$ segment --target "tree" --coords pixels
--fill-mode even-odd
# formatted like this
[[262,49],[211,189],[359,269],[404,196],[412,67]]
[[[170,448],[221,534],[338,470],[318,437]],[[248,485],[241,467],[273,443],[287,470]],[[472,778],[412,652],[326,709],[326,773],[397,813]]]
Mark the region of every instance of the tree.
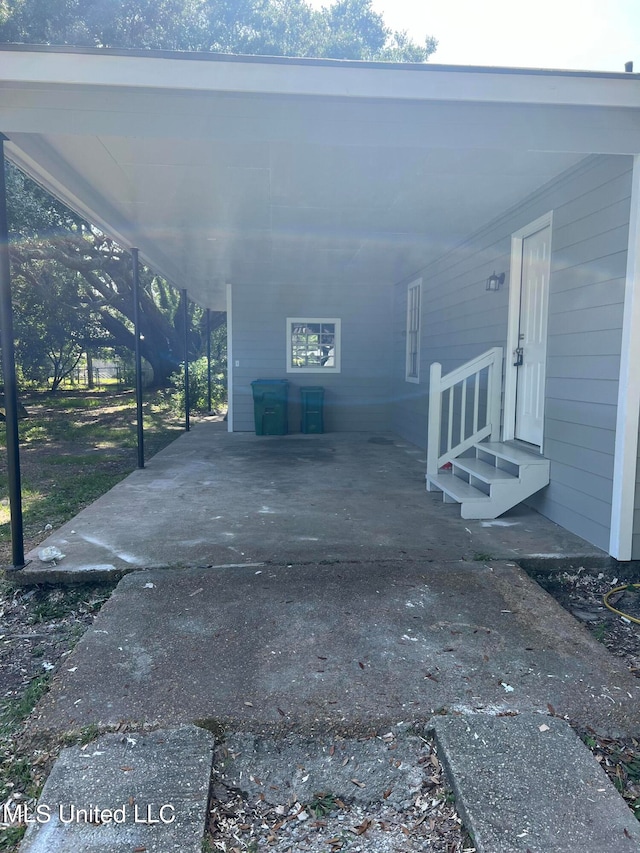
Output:
[[[130,254],[38,187],[16,168],[7,163],[7,184],[9,192],[9,221],[12,240],[10,250],[12,266],[17,283],[16,291],[17,321],[23,318],[22,339],[32,341],[33,359],[22,346],[18,358],[26,358],[31,364],[29,375],[35,379],[35,353],[42,350],[36,344],[36,316],[44,322],[49,315],[53,327],[56,314],[53,299],[61,298],[60,313],[66,321],[52,330],[48,342],[59,341],[64,328],[69,331],[69,354],[79,344],[94,346],[115,345],[134,349],[132,264]],[[141,353],[153,368],[154,386],[165,386],[184,358],[183,295],[143,266],[140,271],[140,303]],[[191,333],[189,342],[191,355],[198,355],[204,339],[204,313],[194,305],[190,304]],[[77,306],[76,324],[66,314],[66,304]],[[213,329],[224,323],[224,312],[214,312]],[[29,324],[30,312],[34,312],[33,333],[24,327]]]
[[188,50],[242,54],[340,58],[424,63],[435,50],[437,41],[427,36],[423,45],[416,44],[403,32],[393,31],[384,24],[383,17],[372,9],[372,0],[337,0],[330,7],[317,10],[303,0],[55,0],[6,0],[0,7],[0,42],[22,42],[118,48]]
[[44,384],[50,378],[52,391],[56,391],[63,379],[70,375],[80,361],[85,345],[87,330],[91,324],[88,310],[77,304],[77,289],[73,273],[63,267],[52,270],[41,264],[36,276],[33,267],[16,276],[14,292],[16,302],[20,307],[20,311],[16,312],[16,356],[25,379]]

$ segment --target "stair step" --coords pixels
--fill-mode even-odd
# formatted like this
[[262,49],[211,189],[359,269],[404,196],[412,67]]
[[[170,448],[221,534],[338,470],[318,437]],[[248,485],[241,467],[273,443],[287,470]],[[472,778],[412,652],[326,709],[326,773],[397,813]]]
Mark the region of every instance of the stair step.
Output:
[[488,495],[457,477],[451,472],[441,472],[436,476],[428,476],[428,481],[436,487],[460,503],[477,502],[482,502],[489,503],[491,499]]
[[536,464],[548,466],[549,462],[545,457],[538,453],[513,445],[501,442],[481,442],[475,446],[477,451],[483,451],[516,465],[529,465]]
[[499,469],[490,464],[474,458],[456,458],[453,462],[454,469],[460,469],[488,484],[499,482],[518,482],[518,478],[505,470]]

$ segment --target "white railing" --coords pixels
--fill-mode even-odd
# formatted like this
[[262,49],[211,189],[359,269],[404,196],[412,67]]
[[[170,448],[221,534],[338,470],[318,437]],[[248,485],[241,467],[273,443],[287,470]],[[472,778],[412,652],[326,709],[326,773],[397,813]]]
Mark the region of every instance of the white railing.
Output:
[[[493,442],[499,440],[502,384],[502,365],[503,351],[501,347],[495,347],[442,377],[442,365],[436,362],[431,365],[430,376],[427,458],[427,475],[435,476],[440,468],[485,438],[490,437]],[[442,400],[448,398],[444,407]]]

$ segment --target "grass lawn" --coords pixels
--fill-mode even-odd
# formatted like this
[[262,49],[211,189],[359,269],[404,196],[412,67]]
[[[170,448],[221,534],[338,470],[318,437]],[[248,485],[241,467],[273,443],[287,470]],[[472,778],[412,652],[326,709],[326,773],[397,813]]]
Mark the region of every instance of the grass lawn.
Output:
[[[60,391],[53,395],[48,393],[24,395],[20,398],[30,416],[20,422],[20,455],[22,479],[25,552],[34,547],[53,530],[72,517],[135,469],[137,464],[136,406],[133,391]],[[183,429],[183,421],[171,408],[167,395],[156,391],[144,403],[145,457],[149,458],[177,437]],[[0,565],[10,564],[11,556],[5,440],[4,430],[0,428],[0,454],[4,458],[0,471]]]
[[[30,416],[20,422],[20,455],[22,479],[25,552],[36,546],[52,532],[137,467],[136,405],[133,392],[112,390],[90,391],[67,390],[56,393],[25,394],[20,397]],[[52,672],[64,660],[110,593],[115,583],[54,587],[18,588],[8,580],[0,580],[0,676],[0,803],[33,802],[61,743],[31,745],[22,725],[41,695],[47,691]],[[148,459],[182,433],[184,420],[174,413],[165,394],[157,392],[149,396],[144,405],[145,455]],[[0,565],[10,564],[11,556],[5,433],[0,424]],[[25,827],[0,827],[0,851],[15,851]]]

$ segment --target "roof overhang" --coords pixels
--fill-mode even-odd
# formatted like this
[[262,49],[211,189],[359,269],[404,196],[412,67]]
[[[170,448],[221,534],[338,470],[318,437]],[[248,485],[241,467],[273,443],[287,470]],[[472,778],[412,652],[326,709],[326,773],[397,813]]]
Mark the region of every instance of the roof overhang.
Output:
[[418,65],[18,46],[1,46],[0,129],[8,138],[6,154],[40,183],[127,248],[137,245],[145,261],[205,307],[224,309],[225,283],[303,284],[393,282],[411,275],[506,209],[591,153],[632,154],[640,152],[640,75]]

